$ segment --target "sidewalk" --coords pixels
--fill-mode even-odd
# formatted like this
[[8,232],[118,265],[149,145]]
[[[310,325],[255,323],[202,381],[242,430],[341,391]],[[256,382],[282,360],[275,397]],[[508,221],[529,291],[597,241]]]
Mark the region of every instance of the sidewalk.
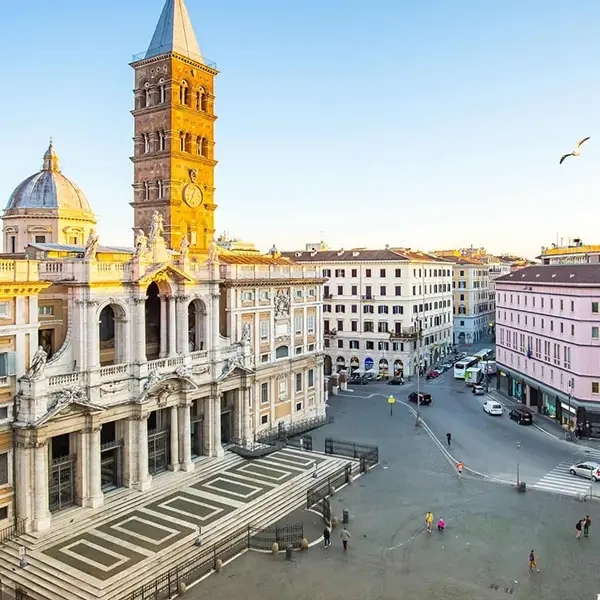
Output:
[[[561,440],[566,441],[567,431],[552,419],[544,414],[536,412],[534,425],[549,435]],[[506,396],[495,389],[490,388],[487,395],[491,398],[509,406],[523,406],[523,403],[513,398]],[[590,447],[596,449],[600,449],[600,440],[591,438],[577,439],[573,436],[571,442]],[[535,411],[536,407],[530,407]]]

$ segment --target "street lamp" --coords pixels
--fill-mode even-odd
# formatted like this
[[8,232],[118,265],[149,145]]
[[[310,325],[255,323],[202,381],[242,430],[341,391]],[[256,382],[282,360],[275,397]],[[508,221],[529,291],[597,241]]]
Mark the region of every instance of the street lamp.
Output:
[[567,422],[568,428],[568,432],[571,433],[571,408],[572,386],[572,380],[569,380],[567,385],[568,389],[568,424]]
[[[520,470],[519,457],[518,459],[519,452],[517,452],[517,487],[521,486],[520,485]],[[516,445],[517,451],[519,451],[521,446],[521,442],[517,440]]]

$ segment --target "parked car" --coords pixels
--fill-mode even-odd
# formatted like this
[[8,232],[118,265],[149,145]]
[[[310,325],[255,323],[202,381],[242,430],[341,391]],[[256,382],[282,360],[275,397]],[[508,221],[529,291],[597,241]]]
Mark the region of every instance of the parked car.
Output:
[[595,462],[587,461],[572,465],[569,470],[570,474],[590,479],[595,482],[600,480],[600,464]]
[[518,407],[512,409],[509,414],[509,418],[517,422],[522,425],[531,425],[533,422],[533,415],[531,411],[526,407]]
[[483,386],[479,385],[473,385],[471,389],[472,389],[472,393],[475,395],[483,395],[485,394],[485,390]]
[[495,416],[503,416],[503,406],[499,403],[493,400],[487,400],[483,405],[483,411],[490,415]]
[[449,362],[442,364],[441,366],[444,370],[445,371],[449,370],[453,368],[453,364]]
[[439,377],[440,373],[438,370],[432,369],[427,373],[426,377],[428,380],[430,379]]
[[350,378],[349,383],[351,385],[366,385],[368,384],[370,380],[368,377],[364,376],[356,376]]
[[388,381],[388,385],[402,385],[405,383],[404,382],[403,378],[397,377],[393,377]]
[[427,405],[431,404],[432,400],[431,394],[423,393],[412,392],[408,397],[409,402],[417,403],[418,398],[418,405]]

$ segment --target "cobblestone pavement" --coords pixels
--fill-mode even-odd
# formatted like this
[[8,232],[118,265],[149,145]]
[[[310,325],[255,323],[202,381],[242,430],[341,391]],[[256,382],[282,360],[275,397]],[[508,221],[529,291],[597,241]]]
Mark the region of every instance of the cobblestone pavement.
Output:
[[[595,600],[600,592],[600,573],[597,568],[597,557],[600,552],[600,511],[595,503],[579,503],[571,498],[534,491],[519,495],[514,488],[464,476],[460,480],[421,428],[417,428],[401,406],[394,408],[394,416],[379,420],[376,431],[360,431],[355,423],[363,425],[371,421],[360,415],[370,407],[364,402],[333,399],[332,407],[337,423],[318,432],[315,438],[328,434],[366,442],[381,441],[383,465],[336,493],[332,500],[333,513],[340,515],[343,507],[349,509],[351,539],[348,554],[343,554],[338,529],[333,532],[333,545],[328,551],[319,546],[295,555],[293,563],[286,563],[283,557],[249,552],[189,591],[186,597],[192,600],[214,596],[253,600],[416,600],[501,600],[506,597],[521,600]],[[424,530],[424,519],[427,509],[446,520],[446,532],[427,534]],[[590,539],[575,540],[574,524],[587,513],[593,522]],[[527,566],[528,552],[536,549],[540,572],[530,573]],[[356,430],[346,428],[353,423]]]

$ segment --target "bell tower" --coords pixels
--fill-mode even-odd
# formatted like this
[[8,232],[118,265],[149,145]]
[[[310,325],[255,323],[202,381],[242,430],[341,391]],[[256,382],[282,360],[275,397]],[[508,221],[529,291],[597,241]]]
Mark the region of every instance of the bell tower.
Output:
[[188,237],[190,253],[207,253],[215,232],[214,223],[214,170],[217,163],[214,159],[214,79],[217,74],[216,65],[203,59],[185,4],[183,0],[166,0],[164,7],[147,51],[135,57],[131,65],[135,72],[134,153],[132,160],[134,164],[134,227],[148,232],[153,212],[158,210],[164,218],[164,234],[168,247],[177,250],[184,236]]

